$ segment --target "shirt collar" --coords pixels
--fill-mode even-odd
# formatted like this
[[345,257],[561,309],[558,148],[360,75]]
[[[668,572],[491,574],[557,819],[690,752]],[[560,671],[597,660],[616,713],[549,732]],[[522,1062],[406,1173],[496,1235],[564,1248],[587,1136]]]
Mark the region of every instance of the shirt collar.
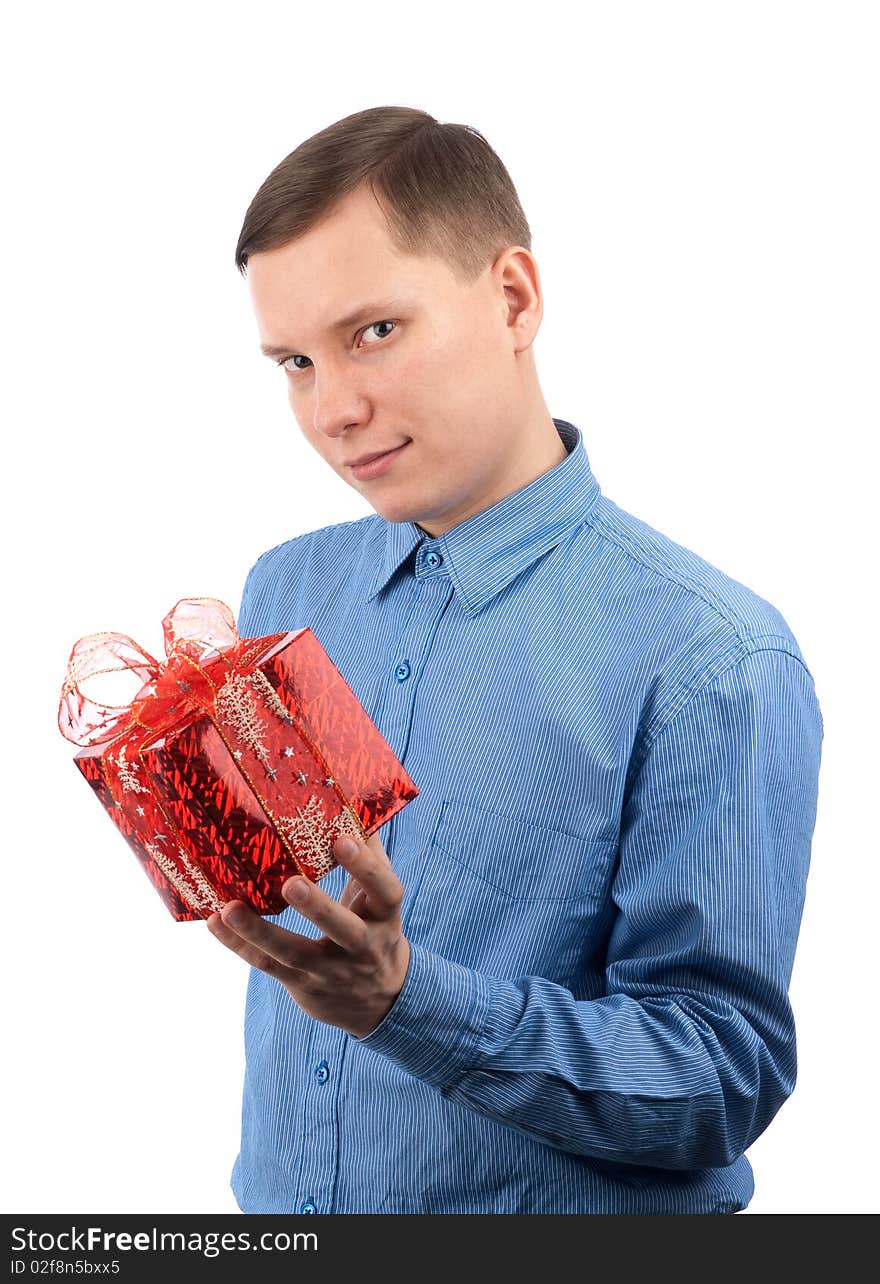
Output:
[[385,523],[384,545],[366,602],[378,594],[417,546],[423,543],[441,554],[467,614],[473,616],[527,566],[555,546],[575,527],[588,519],[601,492],[590,466],[580,430],[573,424],[554,418],[554,423],[568,453],[566,457],[545,474],[434,539],[413,522]]

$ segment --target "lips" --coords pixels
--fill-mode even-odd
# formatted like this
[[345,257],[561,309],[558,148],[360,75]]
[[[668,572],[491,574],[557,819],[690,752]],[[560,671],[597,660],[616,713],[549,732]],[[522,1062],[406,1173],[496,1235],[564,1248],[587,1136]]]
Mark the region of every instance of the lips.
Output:
[[348,467],[354,467],[359,466],[370,462],[401,447],[408,443],[404,442],[397,446],[388,448],[384,450],[367,454],[355,460],[348,461]]
[[348,465],[349,469],[354,469],[361,464],[370,464],[371,461],[376,460],[384,455],[391,455],[391,451],[400,451],[401,446],[406,446],[406,442],[401,442],[399,446],[389,446],[387,451],[374,451],[372,455],[362,455],[359,460],[349,460]]
[[397,460],[410,442],[409,440],[384,452],[367,454],[363,458],[366,462],[355,462],[350,465],[351,476],[359,483],[371,482],[383,476],[395,467]]

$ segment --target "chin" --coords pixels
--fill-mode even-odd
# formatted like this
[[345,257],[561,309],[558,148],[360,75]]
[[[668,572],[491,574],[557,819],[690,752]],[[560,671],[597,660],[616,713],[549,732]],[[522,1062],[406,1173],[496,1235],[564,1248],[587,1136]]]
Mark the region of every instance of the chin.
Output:
[[401,504],[395,504],[391,502],[377,502],[371,499],[369,501],[378,515],[390,523],[418,522],[419,518],[413,511],[411,507]]

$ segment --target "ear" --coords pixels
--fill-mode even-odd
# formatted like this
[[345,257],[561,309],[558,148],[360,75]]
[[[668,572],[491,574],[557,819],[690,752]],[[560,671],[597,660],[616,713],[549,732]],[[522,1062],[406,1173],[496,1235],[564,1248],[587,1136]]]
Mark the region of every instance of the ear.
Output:
[[543,315],[543,297],[537,263],[530,251],[522,246],[510,246],[496,260],[494,269],[497,273],[505,308],[505,323],[510,331],[516,353],[529,348],[537,335]]

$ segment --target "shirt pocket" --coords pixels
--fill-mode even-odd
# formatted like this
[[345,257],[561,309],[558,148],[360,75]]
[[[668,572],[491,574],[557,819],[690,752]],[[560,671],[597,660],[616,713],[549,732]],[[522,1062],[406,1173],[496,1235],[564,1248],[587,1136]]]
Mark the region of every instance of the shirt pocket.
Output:
[[539,975],[573,987],[580,983],[607,938],[611,877],[617,849],[616,839],[586,837],[529,823],[515,817],[451,798],[444,801],[432,837],[403,908],[404,934],[454,961],[501,977]]

